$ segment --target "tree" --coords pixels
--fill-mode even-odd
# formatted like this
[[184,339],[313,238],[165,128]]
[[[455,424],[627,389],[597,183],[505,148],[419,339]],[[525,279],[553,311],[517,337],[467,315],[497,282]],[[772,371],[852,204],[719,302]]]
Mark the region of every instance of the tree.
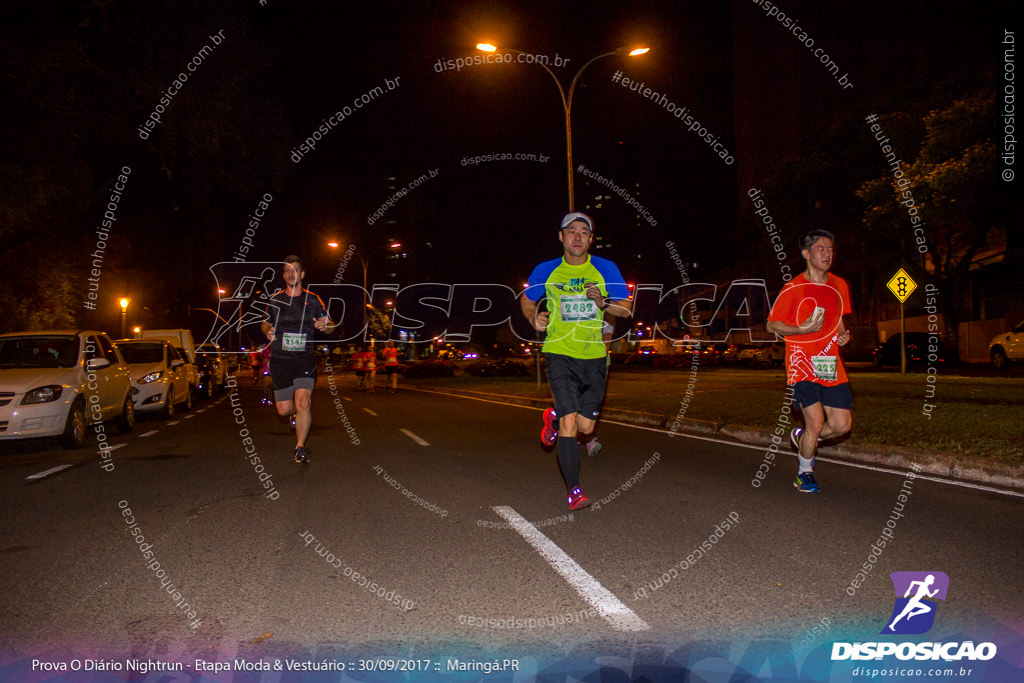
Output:
[[[863,223],[874,235],[900,235],[904,259],[915,264],[937,281],[947,328],[947,341],[955,341],[962,300],[972,262],[994,227],[1007,225],[1006,205],[997,200],[1001,191],[996,167],[997,157],[991,122],[995,120],[995,95],[992,89],[986,88],[930,111],[923,119],[916,157],[884,175],[862,183],[856,194],[865,204]],[[897,112],[879,119],[883,130],[892,130],[911,116],[904,112]]]

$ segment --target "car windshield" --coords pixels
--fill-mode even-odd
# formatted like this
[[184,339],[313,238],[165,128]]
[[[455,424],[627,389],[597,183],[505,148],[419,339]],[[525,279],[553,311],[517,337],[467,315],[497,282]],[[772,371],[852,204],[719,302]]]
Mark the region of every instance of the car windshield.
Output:
[[27,368],[34,367],[69,368],[74,366],[78,360],[79,345],[77,336],[39,335],[41,336],[17,336],[0,338],[0,368]]
[[132,342],[128,343],[122,342],[117,345],[129,365],[136,364],[145,364],[160,363],[164,361],[163,344],[140,342]]

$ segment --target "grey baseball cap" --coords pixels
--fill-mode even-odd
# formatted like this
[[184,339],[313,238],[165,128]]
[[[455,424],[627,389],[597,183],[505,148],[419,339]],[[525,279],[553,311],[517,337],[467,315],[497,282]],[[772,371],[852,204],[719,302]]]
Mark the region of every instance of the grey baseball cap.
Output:
[[573,212],[565,215],[561,222],[561,229],[566,227],[574,221],[581,221],[585,223],[590,231],[594,231],[593,221],[587,214],[580,212]]

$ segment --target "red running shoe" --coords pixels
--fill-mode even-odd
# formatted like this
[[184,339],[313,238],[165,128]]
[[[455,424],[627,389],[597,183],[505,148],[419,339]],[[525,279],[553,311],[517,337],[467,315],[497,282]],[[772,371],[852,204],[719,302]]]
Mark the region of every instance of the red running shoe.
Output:
[[553,408],[548,408],[543,415],[544,426],[542,429],[540,437],[542,444],[547,447],[554,446],[558,435],[557,430],[558,419]]
[[582,491],[580,487],[576,487],[568,494],[568,505],[571,511],[580,510],[588,507],[591,505],[591,501]]

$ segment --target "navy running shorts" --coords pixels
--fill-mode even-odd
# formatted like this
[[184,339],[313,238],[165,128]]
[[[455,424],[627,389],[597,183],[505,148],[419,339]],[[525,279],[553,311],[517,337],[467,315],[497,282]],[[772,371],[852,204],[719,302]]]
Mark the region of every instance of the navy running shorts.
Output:
[[819,403],[823,406],[847,410],[852,410],[853,404],[853,399],[848,383],[843,383],[833,386],[827,386],[810,381],[801,381],[793,385],[795,401],[802,409]]

